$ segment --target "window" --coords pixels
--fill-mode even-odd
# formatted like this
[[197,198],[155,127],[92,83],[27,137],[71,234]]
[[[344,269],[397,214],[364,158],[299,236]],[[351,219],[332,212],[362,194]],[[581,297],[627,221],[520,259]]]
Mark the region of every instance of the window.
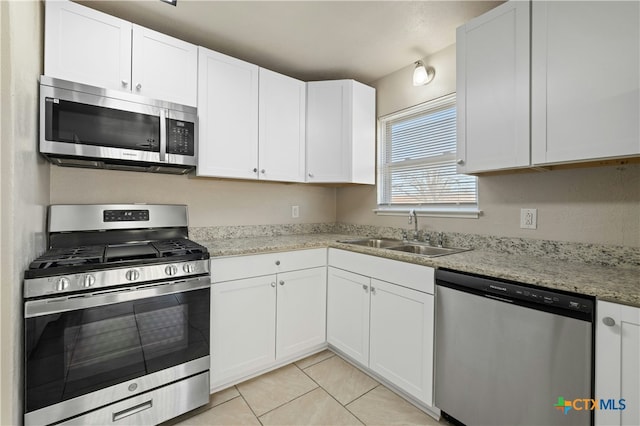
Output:
[[380,139],[378,161],[378,206],[377,213],[398,213],[413,209],[426,214],[477,217],[479,212],[477,205],[477,177],[456,173],[456,115],[455,94],[451,94],[381,118],[380,123]]

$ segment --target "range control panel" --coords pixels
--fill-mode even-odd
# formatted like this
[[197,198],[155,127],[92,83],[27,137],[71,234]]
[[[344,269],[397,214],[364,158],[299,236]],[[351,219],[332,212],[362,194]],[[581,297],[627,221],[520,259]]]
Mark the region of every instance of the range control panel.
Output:
[[195,126],[193,122],[184,121],[171,119],[167,119],[167,152],[170,154],[193,156],[195,151],[194,135],[195,131]]
[[103,210],[103,221],[106,222],[139,221],[149,221],[149,210]]

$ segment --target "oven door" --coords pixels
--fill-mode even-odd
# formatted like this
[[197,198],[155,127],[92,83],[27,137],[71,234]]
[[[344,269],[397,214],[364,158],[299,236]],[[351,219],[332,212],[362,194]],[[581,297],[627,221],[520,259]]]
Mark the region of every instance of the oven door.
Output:
[[208,276],[191,279],[88,294],[72,295],[62,298],[34,300],[25,302],[25,424],[50,424],[205,371],[209,370],[209,326],[210,280]]

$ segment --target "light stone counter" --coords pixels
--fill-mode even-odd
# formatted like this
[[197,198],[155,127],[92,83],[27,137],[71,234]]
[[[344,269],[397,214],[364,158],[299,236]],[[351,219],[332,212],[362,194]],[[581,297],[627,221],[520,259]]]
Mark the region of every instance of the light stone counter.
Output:
[[413,254],[388,250],[357,246],[336,242],[338,241],[358,238],[357,236],[331,233],[291,235],[198,241],[209,249],[211,256],[228,256],[324,247],[330,247],[439,268],[448,268],[460,271],[507,279],[553,289],[557,289],[595,296],[600,299],[640,307],[640,266],[603,266],[522,254],[507,254],[501,252],[481,249],[440,257],[428,258]]

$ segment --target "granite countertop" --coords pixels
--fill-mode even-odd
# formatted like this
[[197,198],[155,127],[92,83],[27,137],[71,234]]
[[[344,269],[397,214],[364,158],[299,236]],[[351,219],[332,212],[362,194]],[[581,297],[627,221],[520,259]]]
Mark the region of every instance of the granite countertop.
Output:
[[531,256],[501,253],[496,251],[479,249],[445,256],[430,258],[408,253],[339,243],[338,241],[358,238],[357,236],[331,233],[321,233],[262,237],[211,240],[199,242],[208,248],[212,257],[251,254],[313,248],[331,247],[438,268],[448,268],[460,271],[507,279],[553,289],[557,289],[595,296],[600,299],[640,307],[640,268],[631,266],[603,266]]

